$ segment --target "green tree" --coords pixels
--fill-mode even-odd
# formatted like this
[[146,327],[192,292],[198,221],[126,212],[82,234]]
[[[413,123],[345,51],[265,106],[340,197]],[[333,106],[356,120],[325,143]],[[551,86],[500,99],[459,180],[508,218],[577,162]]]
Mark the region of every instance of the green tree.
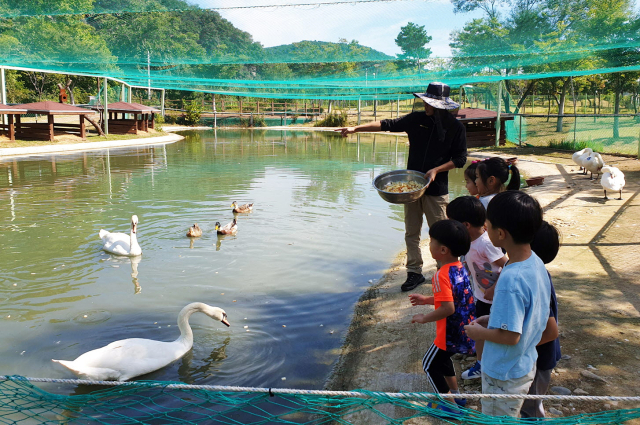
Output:
[[400,47],[402,54],[398,55],[399,58],[404,59],[416,65],[419,73],[420,71],[420,63],[428,58],[431,54],[431,49],[425,47],[433,38],[427,34],[424,26],[420,26],[410,21],[406,26],[402,27],[400,32],[394,42]]

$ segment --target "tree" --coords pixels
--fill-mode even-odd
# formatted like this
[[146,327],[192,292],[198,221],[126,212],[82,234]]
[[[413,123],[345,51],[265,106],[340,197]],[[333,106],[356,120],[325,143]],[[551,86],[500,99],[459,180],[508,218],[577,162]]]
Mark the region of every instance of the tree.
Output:
[[406,26],[402,27],[400,32],[394,42],[399,46],[403,53],[397,56],[415,64],[420,72],[420,62],[428,58],[431,54],[431,49],[425,47],[433,38],[427,34],[424,26],[420,26],[410,21]]

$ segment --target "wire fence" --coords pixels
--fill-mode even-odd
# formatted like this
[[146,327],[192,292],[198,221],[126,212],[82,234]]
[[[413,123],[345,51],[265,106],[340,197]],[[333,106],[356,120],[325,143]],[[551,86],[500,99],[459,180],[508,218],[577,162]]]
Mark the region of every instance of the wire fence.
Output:
[[638,155],[638,147],[640,140],[640,115],[629,114],[605,115],[586,114],[556,115],[538,115],[520,114],[515,116],[514,120],[507,123],[507,140],[522,146],[526,145],[573,150],[579,150],[585,147],[589,147],[598,152],[613,154]]

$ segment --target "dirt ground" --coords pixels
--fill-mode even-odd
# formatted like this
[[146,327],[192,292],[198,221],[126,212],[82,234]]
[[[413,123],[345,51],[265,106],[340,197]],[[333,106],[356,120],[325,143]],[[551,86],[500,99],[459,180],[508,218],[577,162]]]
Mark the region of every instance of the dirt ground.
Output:
[[[475,151],[471,156],[499,155],[519,158],[518,166],[526,176],[545,176],[544,185],[523,189],[538,199],[545,211],[545,219],[557,226],[562,235],[562,246],[556,259],[548,266],[558,296],[560,335],[563,358],[554,370],[550,387],[559,386],[567,388],[575,395],[640,396],[640,264],[637,260],[640,253],[640,162],[636,159],[603,155],[605,163],[619,167],[625,174],[626,182],[622,200],[612,199],[618,195],[609,193],[610,200],[604,200],[600,181],[580,174],[568,153],[556,153],[538,149],[525,148],[495,151],[487,150]],[[435,324],[411,324],[411,316],[430,306],[411,307],[407,294],[399,290],[406,276],[404,251],[392,263],[386,274],[363,295],[357,305],[341,356],[327,387],[333,390],[363,389],[390,392],[405,391],[409,392],[432,391],[421,368],[422,356],[435,337]],[[610,402],[544,402],[549,416],[569,416],[580,413],[634,407],[638,404]],[[461,392],[481,392],[480,380],[465,381],[458,374],[474,363],[475,357],[459,358],[455,362]],[[428,279],[435,272],[435,264],[429,255],[428,245],[423,243],[424,274]],[[431,284],[424,284],[413,292],[431,295]],[[369,416],[364,420],[368,423],[378,423],[382,418]],[[468,407],[479,409],[479,402],[471,400]],[[394,417],[393,406],[383,413]],[[434,420],[422,419],[410,423],[429,423]],[[557,415],[549,414],[549,408],[557,409]],[[355,423],[363,423],[361,416]]]

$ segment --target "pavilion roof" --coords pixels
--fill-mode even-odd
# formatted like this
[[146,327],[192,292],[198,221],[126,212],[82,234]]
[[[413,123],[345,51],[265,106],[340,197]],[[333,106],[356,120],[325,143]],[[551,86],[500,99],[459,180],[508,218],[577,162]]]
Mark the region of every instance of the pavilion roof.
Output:
[[[494,110],[490,110],[479,108],[466,108],[464,109],[460,109],[456,115],[459,120],[470,120],[487,119],[491,119],[495,120],[497,116],[497,112]],[[514,116],[507,114],[501,113],[501,119],[512,120]]]
[[160,113],[161,111],[155,108],[141,104],[132,102],[116,102],[115,103],[111,103],[107,105],[109,112],[139,113]]
[[7,105],[0,103],[0,114],[23,114],[27,113],[26,109],[23,109],[18,107]]
[[64,115],[62,114],[72,115],[93,114],[94,112],[90,110],[72,105],[51,101],[46,101],[42,102],[38,102],[19,105],[14,106],[21,109],[26,109],[28,113],[33,113],[51,115]]

